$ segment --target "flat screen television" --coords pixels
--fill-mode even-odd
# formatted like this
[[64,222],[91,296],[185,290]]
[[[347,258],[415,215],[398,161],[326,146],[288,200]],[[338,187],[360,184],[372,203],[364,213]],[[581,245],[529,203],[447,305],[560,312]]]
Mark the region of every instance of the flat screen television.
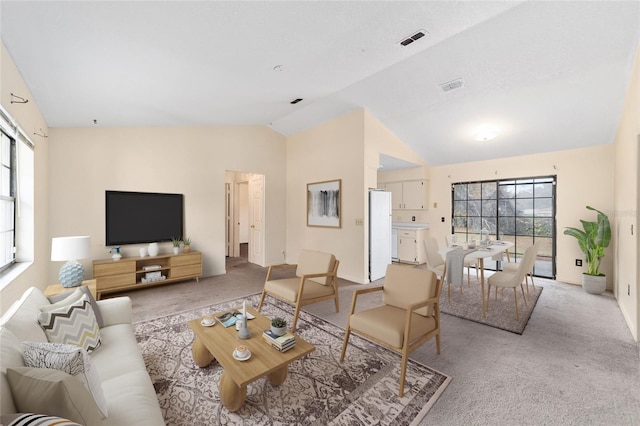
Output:
[[106,210],[106,246],[168,241],[175,237],[179,238],[183,236],[184,210],[183,194],[112,191],[107,190],[105,202]]

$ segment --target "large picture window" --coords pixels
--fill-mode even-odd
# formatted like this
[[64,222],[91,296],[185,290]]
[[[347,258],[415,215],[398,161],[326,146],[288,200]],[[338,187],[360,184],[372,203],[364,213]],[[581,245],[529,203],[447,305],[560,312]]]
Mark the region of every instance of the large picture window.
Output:
[[[458,240],[479,240],[487,236],[492,239],[499,239],[511,242],[515,245],[509,252],[511,261],[519,261],[527,247],[537,241],[541,243],[534,269],[534,275],[555,279],[555,190],[556,180],[555,176],[516,179],[457,183],[452,184],[452,232],[458,235]],[[487,259],[484,266],[489,269],[499,269],[500,265],[495,261]]]

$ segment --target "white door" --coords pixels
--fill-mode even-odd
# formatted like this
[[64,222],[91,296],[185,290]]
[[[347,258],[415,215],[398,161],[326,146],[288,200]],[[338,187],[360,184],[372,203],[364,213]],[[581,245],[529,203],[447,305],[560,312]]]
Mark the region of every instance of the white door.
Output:
[[261,266],[265,266],[264,242],[264,175],[252,175],[249,181],[249,221],[250,225],[249,232],[249,245],[248,262],[257,264]]

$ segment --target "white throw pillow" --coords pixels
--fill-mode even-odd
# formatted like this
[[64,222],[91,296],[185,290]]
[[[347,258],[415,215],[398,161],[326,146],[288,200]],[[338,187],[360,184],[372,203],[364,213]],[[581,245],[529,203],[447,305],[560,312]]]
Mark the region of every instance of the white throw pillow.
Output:
[[98,372],[93,365],[87,352],[79,346],[58,343],[38,342],[24,342],[22,345],[23,356],[26,367],[47,368],[59,370],[67,373],[81,381],[89,391],[93,397],[103,417],[107,418],[107,406]]
[[87,297],[83,294],[79,300],[67,306],[63,306],[51,311],[41,312],[38,317],[38,321],[43,329],[49,342],[71,344],[81,347],[90,352],[98,348],[101,344],[99,327],[91,305]]

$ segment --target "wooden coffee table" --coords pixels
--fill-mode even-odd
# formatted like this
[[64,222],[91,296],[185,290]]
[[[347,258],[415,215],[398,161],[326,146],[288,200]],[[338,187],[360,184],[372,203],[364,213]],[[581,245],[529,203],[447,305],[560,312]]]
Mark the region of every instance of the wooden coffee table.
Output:
[[[305,356],[315,350],[314,346],[297,336],[295,346],[291,349],[282,353],[268,345],[263,339],[262,335],[263,331],[269,328],[271,323],[270,319],[262,315],[252,308],[247,307],[247,311],[256,317],[247,322],[252,337],[248,339],[240,339],[234,326],[226,327],[218,322],[215,326],[207,327],[201,325],[202,318],[195,319],[188,322],[189,327],[194,331],[195,338],[192,348],[193,359],[199,367],[207,367],[215,358],[223,368],[219,386],[219,391],[222,404],[231,412],[237,411],[243,404],[246,397],[247,385],[266,375],[272,385],[281,385],[287,377],[289,363]],[[249,360],[239,361],[233,358],[233,351],[237,345],[246,345],[252,354]]]

